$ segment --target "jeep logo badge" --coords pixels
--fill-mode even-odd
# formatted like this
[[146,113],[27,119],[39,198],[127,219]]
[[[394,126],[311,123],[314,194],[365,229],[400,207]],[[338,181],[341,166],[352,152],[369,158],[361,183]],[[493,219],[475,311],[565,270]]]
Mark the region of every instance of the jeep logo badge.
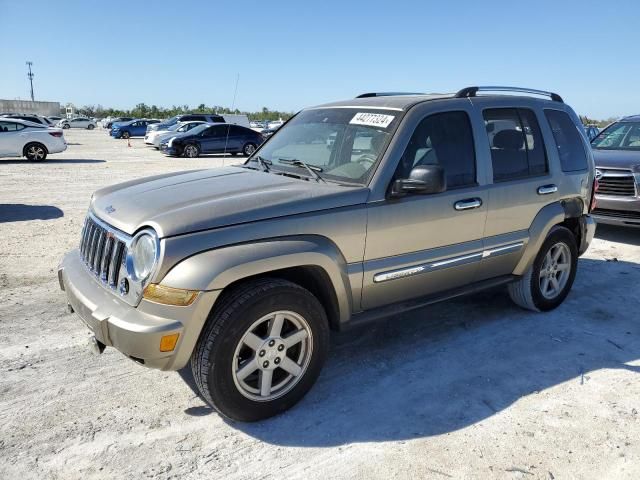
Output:
[[117,210],[111,205],[110,205],[106,207],[105,210],[106,213],[111,214],[115,212]]

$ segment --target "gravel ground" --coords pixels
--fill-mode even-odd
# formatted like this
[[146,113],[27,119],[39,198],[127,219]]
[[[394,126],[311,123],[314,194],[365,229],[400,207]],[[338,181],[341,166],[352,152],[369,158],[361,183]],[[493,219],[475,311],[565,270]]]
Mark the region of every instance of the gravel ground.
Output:
[[211,157],[194,160],[166,158],[133,139],[131,147],[98,131],[67,131],[68,150],[39,165],[11,159],[0,160],[0,473],[1,479],[128,479],[381,478],[540,478],[640,478],[640,231],[601,226],[589,251],[581,260],[573,291],[561,308],[546,314],[532,314],[512,306],[503,288],[444,303],[407,315],[398,316],[360,331],[333,335],[330,358],[317,384],[297,407],[278,417],[258,424],[237,424],[223,420],[197,397],[189,371],[161,372],[142,368],[112,349],[95,358],[87,350],[87,332],[80,320],[66,312],[64,294],[59,290],[55,269],[64,252],[76,246],[91,192],[103,186],[146,175],[233,163],[238,159]]

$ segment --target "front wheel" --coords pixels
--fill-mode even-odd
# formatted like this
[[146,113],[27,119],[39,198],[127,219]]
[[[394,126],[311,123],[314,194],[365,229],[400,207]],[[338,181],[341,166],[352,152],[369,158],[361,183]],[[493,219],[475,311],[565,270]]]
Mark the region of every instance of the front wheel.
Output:
[[121,138],[125,139],[129,139],[130,137],[130,133],[127,131],[123,131],[121,135]]
[[256,150],[256,145],[252,143],[247,143],[243,148],[243,154],[246,156],[251,156]]
[[70,128],[70,124],[66,123],[67,124],[63,124],[62,128],[64,129],[68,129]]
[[249,282],[226,294],[212,313],[191,358],[191,366],[198,389],[206,401],[225,417],[241,421],[257,421],[276,415],[290,408],[300,400],[315,383],[327,355],[329,339],[328,323],[324,309],[316,298],[309,291],[289,281],[268,278]]
[[194,144],[189,144],[184,147],[183,153],[185,157],[190,158],[196,158],[198,157],[200,152],[198,146]]
[[87,128],[88,130],[92,130],[96,127],[94,125],[90,124],[89,124]]
[[578,254],[575,237],[566,227],[557,226],[552,229],[537,255],[532,265],[518,281],[508,286],[510,296],[515,303],[523,308],[535,311],[549,311],[559,306],[564,300],[570,291],[576,275]]

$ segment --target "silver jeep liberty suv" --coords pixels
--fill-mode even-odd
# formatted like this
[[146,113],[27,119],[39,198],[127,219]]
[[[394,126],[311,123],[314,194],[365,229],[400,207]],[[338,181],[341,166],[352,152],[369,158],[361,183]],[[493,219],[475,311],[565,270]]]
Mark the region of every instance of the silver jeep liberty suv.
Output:
[[327,355],[330,329],[342,329],[473,291],[504,284],[516,304],[535,311],[549,311],[564,301],[575,278],[578,258],[592,241],[596,225],[589,215],[594,196],[594,168],[591,150],[575,113],[554,93],[506,87],[470,87],[449,95],[369,93],[357,98],[301,110],[242,165],[161,175],[104,188],[93,195],[78,248],[65,255],[57,274],[70,306],[92,331],[95,351],[110,345],[142,365],[163,370],[178,370],[190,363],[198,387],[204,399],[226,417],[252,422],[280,413],[298,402],[315,382]]

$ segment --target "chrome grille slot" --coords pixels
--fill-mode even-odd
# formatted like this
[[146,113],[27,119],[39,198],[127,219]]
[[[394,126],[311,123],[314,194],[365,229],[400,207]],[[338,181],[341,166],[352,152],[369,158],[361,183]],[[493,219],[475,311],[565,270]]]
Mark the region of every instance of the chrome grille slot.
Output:
[[129,239],[123,234],[100,222],[100,223],[89,214],[85,221],[81,235],[79,251],[81,257],[88,269],[96,275],[102,283],[114,289],[117,287],[121,274],[121,270],[125,262],[126,246]]
[[623,196],[636,196],[635,177],[631,171],[619,170],[606,170],[600,169],[604,175],[599,180],[598,194],[602,195]]

